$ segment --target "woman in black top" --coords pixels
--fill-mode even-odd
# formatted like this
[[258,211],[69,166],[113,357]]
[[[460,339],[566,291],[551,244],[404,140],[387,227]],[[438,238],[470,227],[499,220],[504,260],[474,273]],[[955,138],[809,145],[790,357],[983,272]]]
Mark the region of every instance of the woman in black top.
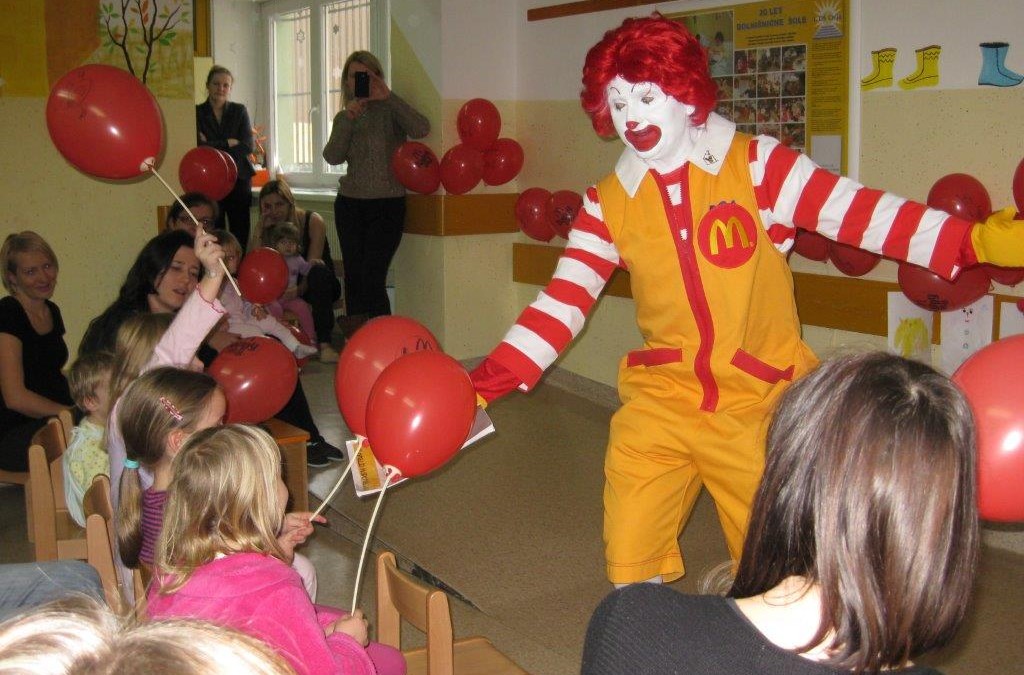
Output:
[[9,235],[0,249],[0,260],[3,264],[3,285],[10,294],[0,300],[0,468],[10,471],[27,471],[27,449],[33,434],[44,425],[47,418],[72,405],[68,383],[61,370],[68,359],[68,349],[64,340],[65,329],[59,308],[50,299],[54,293],[58,272],[58,263],[53,251],[44,239],[34,232],[25,231]]
[[208,100],[196,106],[197,144],[210,146],[227,152],[235,161],[238,171],[238,178],[231,192],[219,202],[221,213],[217,221],[217,228],[225,228],[225,216],[228,228],[238,239],[243,249],[246,250],[250,230],[251,182],[254,171],[247,156],[255,150],[251,121],[244,105],[230,101],[229,97],[234,78],[226,67],[215,65],[210,70],[207,78]]
[[972,415],[965,397],[949,379],[921,363],[881,352],[835,358],[795,383],[783,395],[768,431],[766,466],[756,497],[736,577],[728,597],[683,595],[664,585],[638,584],[615,591],[597,608],[588,630],[583,657],[583,675],[634,673],[826,674],[877,672],[936,673],[911,661],[950,642],[966,614],[976,573],[979,539],[974,466],[975,433]]

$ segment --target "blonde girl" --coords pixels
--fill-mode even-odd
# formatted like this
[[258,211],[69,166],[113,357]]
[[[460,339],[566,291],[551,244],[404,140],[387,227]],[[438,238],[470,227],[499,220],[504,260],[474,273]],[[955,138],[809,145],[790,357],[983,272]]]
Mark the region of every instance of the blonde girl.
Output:
[[[147,579],[154,563],[157,541],[163,527],[167,490],[172,478],[172,462],[187,438],[195,432],[220,425],[226,412],[226,398],[212,377],[203,373],[171,367],[160,367],[147,372],[132,383],[122,397],[118,420],[122,430],[127,454],[120,483],[121,496],[118,508],[117,538],[121,560],[128,567],[141,567]],[[290,514],[288,562],[294,564],[311,598],[316,594],[316,573],[308,559],[291,553],[295,546],[304,542],[313,529],[308,514]],[[144,469],[152,478],[152,483],[144,486],[141,474]],[[316,521],[327,522],[321,515]]]
[[[156,540],[160,532],[166,491],[171,479],[171,462],[184,441],[193,432],[220,424],[226,411],[226,399],[211,376],[202,373],[170,367],[161,367],[148,372],[134,381],[125,392],[120,407],[118,421],[122,430],[127,456],[121,477],[117,535],[121,559],[127,566],[151,569],[154,559]],[[144,489],[138,472],[144,466],[153,478],[152,485]]]
[[336,609],[313,604],[303,590],[298,575],[287,565],[297,536],[301,536],[302,519],[284,515],[287,492],[281,477],[279,452],[271,437],[256,427],[230,425],[196,432],[183,445],[174,460],[163,529],[158,543],[156,580],[149,592],[148,610],[152,618],[196,618],[238,629],[268,643],[300,673],[340,673],[394,675],[405,672],[405,661],[396,649],[368,642],[366,622],[358,609],[352,616]]

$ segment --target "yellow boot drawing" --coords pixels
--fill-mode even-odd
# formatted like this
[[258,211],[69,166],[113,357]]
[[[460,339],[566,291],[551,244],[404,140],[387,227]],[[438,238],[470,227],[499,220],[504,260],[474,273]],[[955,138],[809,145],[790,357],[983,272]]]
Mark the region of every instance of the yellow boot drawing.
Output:
[[931,45],[915,51],[917,58],[917,71],[898,81],[898,85],[906,90],[924,87],[936,86],[939,82],[939,58],[941,51],[941,45]]
[[860,83],[862,90],[866,91],[877,88],[891,86],[893,82],[893,67],[897,52],[896,48],[884,48],[871,52],[872,59],[873,71],[867,76],[861,79]]

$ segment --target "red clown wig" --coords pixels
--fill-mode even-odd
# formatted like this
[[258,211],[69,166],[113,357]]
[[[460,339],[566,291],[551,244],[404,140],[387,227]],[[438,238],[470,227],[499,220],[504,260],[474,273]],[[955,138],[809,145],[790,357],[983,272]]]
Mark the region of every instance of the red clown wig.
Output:
[[581,97],[582,106],[590,117],[595,131],[602,137],[614,136],[615,132],[607,101],[606,87],[617,75],[630,82],[653,82],[678,101],[696,107],[691,119],[695,125],[703,124],[716,103],[717,87],[710,75],[706,51],[681,23],[669,20],[656,11],[650,17],[626,19],[621,26],[605,33],[603,39],[589,50],[585,62],[582,80],[584,87]]

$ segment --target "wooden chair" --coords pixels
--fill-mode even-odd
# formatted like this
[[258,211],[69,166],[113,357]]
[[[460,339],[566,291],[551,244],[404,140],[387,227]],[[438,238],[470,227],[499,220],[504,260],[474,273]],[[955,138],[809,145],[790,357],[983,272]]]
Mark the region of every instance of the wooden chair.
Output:
[[0,469],[0,483],[7,483],[16,484],[24,486],[24,491],[26,515],[26,521],[27,535],[30,542],[34,541],[33,524],[32,503],[30,481],[30,476],[29,472],[23,472],[9,471]]
[[[119,554],[115,549],[116,535],[113,528],[113,512],[109,478],[102,474],[95,477],[84,497],[84,511],[87,517],[86,528],[87,554],[87,562],[95,568],[100,576],[107,604],[118,613],[127,614],[128,604],[125,599],[127,594],[123,592],[121,580],[114,563],[114,556]],[[146,590],[140,572],[133,569],[133,589],[136,600],[135,613],[137,619],[144,619]]]
[[63,409],[58,413],[57,418],[61,424],[62,431],[63,431],[65,447],[70,446],[72,431],[75,425],[73,420],[72,411],[69,409]]
[[427,635],[427,644],[425,648],[404,651],[408,675],[481,675],[522,674],[527,673],[495,648],[487,638],[478,636],[454,640],[448,597],[442,590],[426,586],[399,569],[392,552],[382,552],[377,557],[377,641],[400,649],[401,623],[403,619]]
[[56,417],[50,419],[33,437],[29,450],[29,470],[32,505],[35,558],[37,562],[62,559],[86,559],[86,543],[84,530],[75,523],[67,510],[63,484],[62,456],[66,447],[61,422]]

